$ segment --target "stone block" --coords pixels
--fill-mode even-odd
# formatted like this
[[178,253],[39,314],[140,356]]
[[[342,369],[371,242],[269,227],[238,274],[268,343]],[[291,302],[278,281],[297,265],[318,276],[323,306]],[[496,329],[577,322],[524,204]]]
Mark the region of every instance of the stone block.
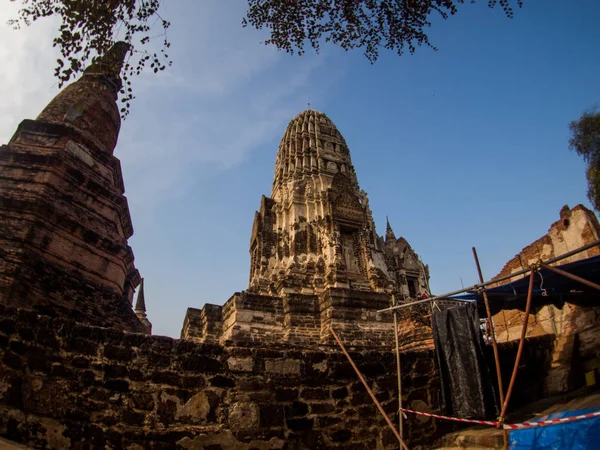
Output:
[[230,357],[227,362],[229,369],[233,372],[252,372],[254,363],[252,357]]
[[204,392],[199,392],[199,393],[190,398],[185,404],[177,409],[175,416],[175,418],[180,420],[185,417],[189,423],[198,423],[206,420],[207,417],[210,412],[211,408],[209,400],[207,396]]
[[237,403],[232,405],[229,407],[228,421],[229,427],[234,430],[246,431],[256,429],[260,426],[260,409],[258,405],[254,403]]
[[278,359],[265,359],[265,371],[267,374],[280,375],[300,375],[302,361],[295,359],[280,358]]

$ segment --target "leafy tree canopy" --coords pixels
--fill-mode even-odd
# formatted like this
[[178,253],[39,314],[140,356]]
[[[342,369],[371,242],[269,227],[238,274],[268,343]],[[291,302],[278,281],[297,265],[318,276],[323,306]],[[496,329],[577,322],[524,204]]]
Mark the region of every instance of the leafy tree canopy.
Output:
[[[304,46],[307,41],[317,52],[322,40],[341,46],[345,50],[361,48],[370,62],[376,62],[381,47],[402,55],[407,47],[412,54],[418,46],[424,45],[437,50],[430,41],[425,29],[431,25],[430,18],[433,13],[437,13],[445,19],[458,12],[458,4],[462,4],[465,0],[263,0],[249,0],[249,10],[243,22],[259,29],[266,28],[270,30],[271,37],[264,42],[290,53],[304,53]],[[514,6],[522,7],[523,0],[488,0],[488,7],[493,8],[499,5],[504,11],[507,17],[512,18],[514,14]]]
[[[401,55],[407,47],[412,54],[418,46],[424,45],[435,49],[425,31],[431,24],[429,19],[434,12],[445,18],[456,13],[458,6],[466,0],[248,0],[248,12],[242,24],[270,30],[270,38],[264,42],[290,53],[303,53],[307,41],[317,52],[321,41],[331,42],[345,49],[361,48],[370,62],[375,62],[381,48],[392,50]],[[59,48],[61,56],[57,61],[55,72],[60,87],[80,73],[95,55],[104,53],[119,39],[130,45],[129,56],[123,69],[124,88],[122,116],[127,116],[133,95],[130,80],[148,67],[156,73],[171,64],[167,51],[170,45],[166,35],[170,23],[161,17],[159,9],[162,0],[10,0],[22,3],[17,17],[8,22],[16,28],[50,16],[59,17],[61,23],[53,45]],[[500,6],[509,18],[513,16],[515,6],[521,7],[524,0],[487,0],[490,7]],[[150,50],[149,44],[156,38],[162,39],[162,48],[157,53]]]
[[588,198],[596,210],[600,212],[600,113],[596,108],[583,113],[579,119],[570,123],[569,127],[571,135],[569,142],[569,148],[582,156],[587,165],[586,170],[586,175],[588,183]]

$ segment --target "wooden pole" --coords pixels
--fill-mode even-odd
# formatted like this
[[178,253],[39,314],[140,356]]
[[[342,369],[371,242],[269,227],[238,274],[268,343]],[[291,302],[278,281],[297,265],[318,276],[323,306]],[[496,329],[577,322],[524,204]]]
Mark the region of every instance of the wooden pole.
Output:
[[595,289],[600,290],[600,285],[597,284],[585,279],[558,268],[550,266],[546,264],[542,263],[541,266],[542,267],[558,274],[566,277],[575,281],[577,281],[587,286]]
[[[504,393],[499,355],[496,339],[494,326],[489,305],[489,301],[485,290],[482,291],[487,316],[488,330],[490,330],[496,370],[500,400],[500,404],[504,405]],[[480,264],[477,253],[476,248],[472,247],[473,254],[478,272],[480,282],[483,283],[484,281]],[[508,433],[506,429],[503,429],[504,449],[508,450]]]
[[331,332],[340,347],[364,386],[368,393],[380,412],[383,416],[387,424],[394,434],[398,440],[400,444],[404,450],[409,450],[407,446],[389,418],[385,412],[383,408],[373,393],[360,372],[350,356],[346,350],[344,346],[335,332],[333,328],[331,328]]
[[526,335],[528,324],[528,320],[530,312],[533,293],[534,276],[535,276],[536,269],[531,269],[526,307],[518,350],[516,357],[510,382],[502,408],[502,410],[499,419],[500,426],[502,426],[505,416],[516,378]]
[[[399,434],[402,439],[403,437],[403,414],[402,407],[403,409],[402,398],[402,388],[401,365],[399,347],[398,324],[397,316],[398,312],[394,310],[394,327],[395,345],[396,361],[397,369],[398,397],[399,411],[398,409],[399,417]],[[392,293],[392,303],[395,307],[396,302],[395,297]]]

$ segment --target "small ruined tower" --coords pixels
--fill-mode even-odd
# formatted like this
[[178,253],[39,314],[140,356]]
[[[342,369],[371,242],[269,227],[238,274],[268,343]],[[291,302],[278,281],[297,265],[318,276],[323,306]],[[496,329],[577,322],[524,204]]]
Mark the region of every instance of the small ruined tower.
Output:
[[0,147],[0,297],[0,303],[54,315],[70,317],[79,321],[131,331],[144,331],[131,306],[134,290],[141,280],[134,264],[134,255],[127,242],[133,231],[119,160],[113,156],[120,127],[120,116],[116,98],[122,85],[119,75],[128,46],[123,43],[118,43],[102,57],[96,58],[79,79],[60,92],[47,106],[35,120],[23,120],[8,145]]
[[135,313],[138,318],[144,327],[146,334],[151,335],[152,328],[152,324],[147,318],[145,301],[144,288],[144,280],[142,277],[139,287],[135,307]]
[[396,241],[396,237],[390,224],[389,221],[388,217],[386,215],[386,234],[385,239],[386,243],[389,241]]

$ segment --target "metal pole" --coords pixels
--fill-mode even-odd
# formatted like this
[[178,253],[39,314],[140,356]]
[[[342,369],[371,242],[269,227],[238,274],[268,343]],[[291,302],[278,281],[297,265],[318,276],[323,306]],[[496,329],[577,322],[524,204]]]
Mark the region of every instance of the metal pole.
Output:
[[510,382],[499,419],[499,427],[502,426],[508,405],[512,392],[516,378],[521,357],[528,325],[528,320],[531,307],[535,272],[535,269],[531,269],[529,284],[526,307],[518,350],[516,357]]
[[558,274],[566,277],[575,281],[577,281],[587,286],[595,289],[600,290],[600,285],[597,284],[585,279],[578,276],[570,273],[558,268],[550,266],[542,262],[541,267],[542,267]]
[[[496,340],[495,331],[486,291],[482,290],[487,316],[488,328],[491,334],[492,344],[495,362],[499,390],[500,404],[504,405],[504,394],[499,354]],[[476,249],[474,246],[472,249],[480,281],[482,284],[484,280]],[[503,429],[504,447],[505,450],[508,448],[508,434],[507,430]]]
[[[384,312],[393,311],[408,306],[421,303],[445,298],[468,291],[471,291],[515,277],[529,272],[530,268],[528,268],[494,279],[465,288],[430,298],[400,305],[376,311],[379,312]],[[553,258],[541,263],[548,265],[582,252],[594,246],[600,245],[600,239],[574,250],[554,258]]]
[[[500,401],[502,405],[504,402],[504,393],[502,380],[500,366],[498,349],[495,334],[495,328],[492,319],[491,312],[487,295],[486,291],[484,289],[483,295],[486,311],[488,324],[488,328],[491,333],[492,343],[494,354],[497,375],[498,379]],[[475,246],[472,249],[478,273],[481,282],[483,282],[483,277],[480,264]]]
[[331,332],[340,347],[364,386],[373,401],[383,416],[387,424],[394,434],[398,440],[400,444],[404,450],[409,450],[407,446],[398,432],[385,412],[383,408],[373,393],[360,372],[350,356],[346,350],[344,346],[335,332],[333,328],[331,328]]
[[[395,346],[396,358],[398,385],[399,423],[399,433],[401,438],[403,438],[403,413],[402,409],[403,407],[402,400],[402,389],[401,368],[401,364],[399,348],[398,323],[397,317],[398,313],[397,311],[394,311],[394,326]],[[395,307],[395,297],[392,293],[392,303]]]

